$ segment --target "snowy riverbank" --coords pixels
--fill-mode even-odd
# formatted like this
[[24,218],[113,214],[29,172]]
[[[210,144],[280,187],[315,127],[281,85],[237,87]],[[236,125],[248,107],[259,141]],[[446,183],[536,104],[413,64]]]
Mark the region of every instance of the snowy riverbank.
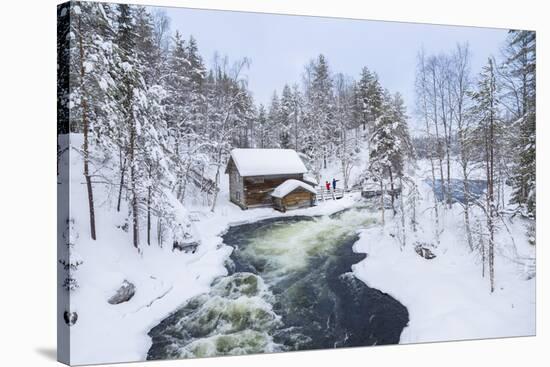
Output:
[[[497,251],[495,260],[496,288],[494,293],[490,294],[488,275],[481,277],[482,269],[480,256],[470,252],[464,239],[462,210],[456,203],[445,215],[440,245],[435,251],[437,257],[429,261],[421,257],[414,250],[413,241],[433,241],[433,220],[425,210],[428,205],[425,200],[419,209],[419,233],[407,232],[407,244],[403,250],[395,237],[397,217],[387,222],[385,227],[373,227],[361,232],[360,240],[355,244],[355,251],[368,253],[368,257],[354,267],[354,274],[369,285],[388,293],[408,308],[410,319],[409,326],[404,329],[400,343],[412,343],[536,335],[536,285],[535,278],[529,279],[522,264],[518,262],[518,257],[534,256],[535,248],[527,243],[524,225],[519,218],[508,224],[510,231],[515,234],[513,241],[505,230],[500,231],[496,241]],[[432,195],[426,183],[420,186],[423,196],[427,199]]]
[[[179,207],[183,214],[193,213],[195,231],[201,242],[195,254],[172,251],[171,246],[141,245],[141,253],[131,246],[130,234],[120,228],[124,221],[126,208],[117,213],[113,206],[112,193],[106,186],[96,185],[98,240],[90,240],[87,222],[87,196],[81,173],[82,163],[78,154],[71,154],[71,217],[75,220],[76,250],[83,261],[75,275],[80,285],[71,295],[71,311],[78,312],[78,321],[70,328],[72,364],[117,362],[144,360],[151,345],[148,331],[194,296],[208,291],[214,279],[227,274],[224,264],[233,249],[223,245],[221,236],[229,226],[274,217],[304,215],[327,215],[352,206],[360,200],[358,194],[351,194],[341,200],[324,202],[315,207],[281,213],[267,208],[243,211],[228,201],[227,177],[223,175],[218,207],[213,214],[207,207]],[[360,239],[354,246],[355,251],[368,253],[368,257],[353,268],[354,274],[368,285],[389,294],[408,308],[410,321],[401,336],[401,343],[408,343],[493,337],[533,335],[535,331],[535,279],[527,280],[516,258],[534,256],[534,248],[527,243],[524,225],[519,218],[507,224],[516,241],[512,244],[506,231],[499,232],[496,265],[497,290],[490,295],[488,281],[481,278],[480,260],[469,252],[462,238],[462,215],[457,204],[443,217],[441,243],[433,260],[425,260],[415,253],[412,243],[416,240],[433,242],[433,220],[430,215],[431,190],[424,182],[420,187],[423,199],[419,204],[419,232],[407,232],[408,243],[402,251],[395,237],[397,217],[386,211],[386,223],[383,228],[379,225],[360,232]],[[135,296],[126,303],[112,305],[107,302],[125,279],[136,286]],[[379,219],[379,212],[373,211],[372,218]],[[421,170],[418,181],[426,177]]]
[[[338,201],[329,201],[316,207],[291,211],[284,214],[268,208],[244,211],[229,202],[227,196],[227,177],[223,177],[219,204],[215,212],[211,213],[208,208],[192,208],[196,221],[193,226],[201,243],[195,254],[172,251],[171,246],[160,247],[155,243],[150,246],[141,244],[141,255],[131,245],[130,234],[117,226],[124,222],[125,207],[119,214],[112,206],[112,201],[106,200],[113,195],[107,187],[96,185],[95,192],[99,204],[96,208],[98,236],[96,242],[90,239],[87,218],[87,202],[86,189],[82,182],[82,162],[78,154],[72,153],[71,158],[71,217],[76,220],[74,229],[78,236],[74,250],[84,262],[74,274],[80,286],[71,295],[71,311],[78,313],[78,320],[71,328],[71,364],[113,363],[144,360],[152,341],[146,333],[164,318],[176,310],[190,298],[198,294],[207,292],[215,278],[226,275],[225,261],[233,249],[223,245],[221,235],[230,225],[244,223],[277,216],[310,215],[330,214],[353,205],[355,198],[350,196]],[[127,302],[112,306],[107,302],[125,279],[136,286],[135,296]]]

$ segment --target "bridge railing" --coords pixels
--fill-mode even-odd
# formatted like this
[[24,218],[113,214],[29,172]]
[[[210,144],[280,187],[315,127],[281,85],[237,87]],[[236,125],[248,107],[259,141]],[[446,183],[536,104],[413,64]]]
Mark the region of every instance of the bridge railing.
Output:
[[317,193],[317,200],[320,201],[338,199],[342,198],[344,195],[344,190],[340,188],[327,190],[326,188],[318,188],[316,189]]

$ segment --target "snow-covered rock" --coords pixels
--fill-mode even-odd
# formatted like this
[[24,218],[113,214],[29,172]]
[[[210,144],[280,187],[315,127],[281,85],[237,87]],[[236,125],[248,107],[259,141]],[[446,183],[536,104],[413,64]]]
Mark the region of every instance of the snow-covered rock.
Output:
[[428,260],[430,260],[436,257],[436,256],[429,247],[434,247],[426,243],[416,242],[414,248],[416,253],[420,256]]
[[118,304],[129,301],[135,294],[136,289],[134,284],[126,280],[124,280],[120,288],[116,291],[114,295],[109,298],[108,303],[113,304],[113,305]]

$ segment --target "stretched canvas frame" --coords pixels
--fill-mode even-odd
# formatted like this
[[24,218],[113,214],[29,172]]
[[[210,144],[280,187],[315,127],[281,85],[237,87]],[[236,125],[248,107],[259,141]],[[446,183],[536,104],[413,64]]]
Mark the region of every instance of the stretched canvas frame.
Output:
[[58,101],[57,169],[58,191],[58,361],[72,365],[281,352],[335,348],[526,336],[535,335],[536,229],[536,35],[534,31],[480,28],[70,1],[58,6]]

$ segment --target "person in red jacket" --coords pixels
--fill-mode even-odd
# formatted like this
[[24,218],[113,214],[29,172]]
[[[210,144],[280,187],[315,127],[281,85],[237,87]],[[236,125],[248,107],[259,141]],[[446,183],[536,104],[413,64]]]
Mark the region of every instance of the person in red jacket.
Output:
[[326,185],[325,183],[326,189],[328,191],[330,191],[330,185],[329,181],[326,181]]

